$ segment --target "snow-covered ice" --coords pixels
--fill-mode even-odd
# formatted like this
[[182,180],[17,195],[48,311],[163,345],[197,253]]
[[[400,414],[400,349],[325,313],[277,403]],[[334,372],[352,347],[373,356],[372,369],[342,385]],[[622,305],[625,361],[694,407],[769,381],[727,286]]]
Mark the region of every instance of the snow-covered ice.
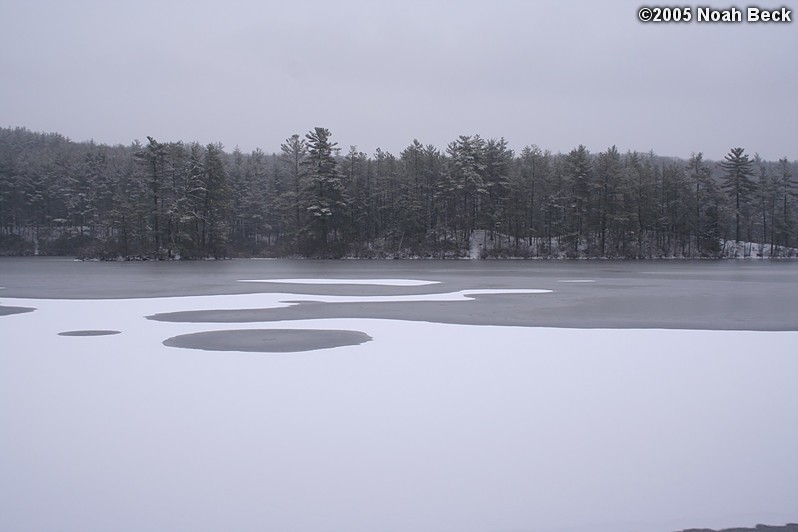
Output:
[[[253,324],[170,323],[147,320],[143,316],[164,312],[285,306],[284,300],[347,301],[463,300],[484,290],[469,290],[450,294],[363,297],[284,294],[264,294],[112,300],[51,300],[2,298],[1,304],[38,308],[35,312],[0,317],[0,530],[118,530],[468,531],[506,530],[597,532],[625,530],[656,532],[706,526],[722,527],[795,521],[798,453],[796,332],[567,329],[453,325],[374,319],[305,320],[261,324],[263,328],[356,330],[375,339],[359,346],[278,355],[177,349],[161,345],[167,337],[209,330],[253,329]],[[57,333],[76,330],[119,330],[117,336],[65,337]]]

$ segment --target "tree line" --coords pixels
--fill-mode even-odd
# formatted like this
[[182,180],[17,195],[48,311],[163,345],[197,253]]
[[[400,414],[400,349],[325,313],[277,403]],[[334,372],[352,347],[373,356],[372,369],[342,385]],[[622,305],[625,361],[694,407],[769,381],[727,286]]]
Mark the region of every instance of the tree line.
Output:
[[124,147],[72,141],[56,133],[35,133],[23,128],[0,129],[0,254],[63,254],[94,258],[156,259],[252,256],[355,257],[454,257],[467,256],[479,234],[482,257],[607,257],[611,258],[718,257],[728,254],[727,242],[757,243],[756,252],[768,256],[792,256],[798,246],[796,163],[786,160],[766,161],[735,146],[721,162],[706,161],[700,152],[686,160],[635,152],[622,153],[614,146],[592,154],[582,144],[564,155],[529,145],[516,154],[504,139],[484,139],[478,135],[460,136],[442,150],[415,140],[397,155],[380,150],[369,156],[353,146],[341,150],[328,129],[316,127],[305,135],[293,134],[284,141],[278,153],[225,151],[221,145],[160,141],[151,137]]

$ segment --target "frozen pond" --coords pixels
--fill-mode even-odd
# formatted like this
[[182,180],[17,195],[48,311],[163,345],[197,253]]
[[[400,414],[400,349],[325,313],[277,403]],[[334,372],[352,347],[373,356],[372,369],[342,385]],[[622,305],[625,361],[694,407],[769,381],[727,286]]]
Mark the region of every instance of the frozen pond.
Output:
[[109,530],[482,531],[665,532],[691,527],[725,527],[798,521],[798,394],[794,393],[798,364],[798,262],[764,262],[280,261],[108,264],[45,259],[0,259],[0,530]]

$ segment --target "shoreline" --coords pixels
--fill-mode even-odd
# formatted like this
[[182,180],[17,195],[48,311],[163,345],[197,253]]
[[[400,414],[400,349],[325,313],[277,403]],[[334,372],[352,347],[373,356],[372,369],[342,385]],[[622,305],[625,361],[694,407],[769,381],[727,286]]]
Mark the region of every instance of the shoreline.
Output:
[[794,523],[788,523],[784,525],[770,525],[758,524],[751,528],[726,528],[717,530],[705,528],[697,528],[685,529],[678,532],[798,532],[798,524]]

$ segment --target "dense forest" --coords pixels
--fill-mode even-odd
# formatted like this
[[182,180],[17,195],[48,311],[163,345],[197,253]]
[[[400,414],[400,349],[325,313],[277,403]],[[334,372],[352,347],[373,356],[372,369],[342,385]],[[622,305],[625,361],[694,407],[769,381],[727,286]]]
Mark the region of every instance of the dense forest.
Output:
[[461,135],[442,150],[413,140],[398,156],[381,150],[369,156],[354,147],[339,149],[329,130],[321,128],[288,137],[277,153],[224,151],[221,145],[160,141],[152,138],[123,147],[72,141],[56,133],[35,133],[23,128],[0,129],[0,255],[74,255],[85,258],[122,259],[220,258],[246,256],[277,257],[543,257],[653,258],[658,257],[795,256],[798,245],[796,161],[766,161],[735,146],[722,161],[712,163],[696,152],[687,160],[634,152],[621,153],[615,146],[594,154],[581,145],[565,154],[548,152],[532,144],[515,154],[504,140]]

